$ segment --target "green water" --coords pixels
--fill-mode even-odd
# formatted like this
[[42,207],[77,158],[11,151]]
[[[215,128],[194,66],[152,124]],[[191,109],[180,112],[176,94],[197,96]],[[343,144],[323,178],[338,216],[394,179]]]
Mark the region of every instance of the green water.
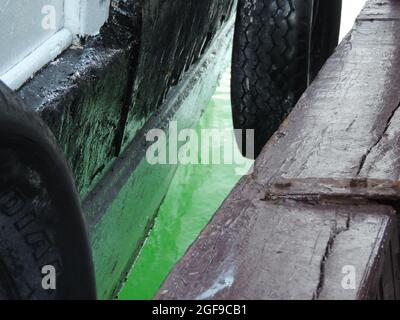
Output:
[[[180,165],[172,182],[169,190],[161,207],[153,228],[131,272],[125,285],[119,295],[119,299],[129,300],[136,299],[144,300],[153,298],[155,294],[175,263],[179,260],[207,223],[240,178],[237,168],[243,168],[243,164],[247,168],[251,167],[251,162],[242,158],[235,144],[233,143],[223,148],[231,148],[237,157],[244,161],[240,166],[236,164],[204,165]],[[230,91],[230,75],[228,71],[222,78],[218,88],[196,127],[198,133],[203,129],[209,129],[232,130]],[[211,151],[224,153],[226,151],[219,149]]]

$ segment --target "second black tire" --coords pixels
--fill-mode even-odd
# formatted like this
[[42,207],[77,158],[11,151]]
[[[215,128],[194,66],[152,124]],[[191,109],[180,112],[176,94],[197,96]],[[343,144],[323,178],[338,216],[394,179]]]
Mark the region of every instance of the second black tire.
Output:
[[51,132],[34,111],[29,109],[17,95],[0,81],[0,300],[45,300],[96,299],[96,292],[93,263],[84,218],[81,210],[80,201],[71,172],[62,153],[59,149]]
[[[251,158],[256,157],[261,151],[263,147],[295,105],[302,94],[337,45],[340,29],[341,7],[341,0],[239,0],[235,32],[232,65],[232,86],[231,90],[234,127],[242,130],[237,136],[239,144],[243,154]],[[246,129],[254,129],[254,151],[253,148],[253,136],[247,133]]]

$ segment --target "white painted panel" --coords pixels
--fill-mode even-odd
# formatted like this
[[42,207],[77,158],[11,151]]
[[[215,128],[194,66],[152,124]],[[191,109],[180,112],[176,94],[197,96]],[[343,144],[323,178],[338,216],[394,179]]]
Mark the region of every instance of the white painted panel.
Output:
[[65,27],[71,30],[72,33],[81,36],[89,35],[90,36],[96,35],[107,20],[109,15],[110,4],[110,0],[65,0]]
[[81,31],[81,0],[65,0],[64,9],[65,14],[64,17],[64,23],[65,27],[69,29],[74,35],[80,35]]
[[9,87],[14,90],[18,89],[22,85],[24,84],[26,80],[33,76],[35,72],[39,71],[46,64],[54,59],[63,51],[69,47],[72,42],[73,36],[69,29],[64,28],[53,35],[36,49],[31,53],[15,65],[12,68],[2,75],[0,75],[0,80],[4,82]]
[[84,34],[90,35],[94,35],[98,33],[100,29],[108,18],[110,5],[110,0],[83,0],[82,5],[82,29],[81,29]]
[[52,36],[63,28],[64,23],[63,18],[64,4],[64,0],[0,0],[0,76],[16,64],[21,61]]

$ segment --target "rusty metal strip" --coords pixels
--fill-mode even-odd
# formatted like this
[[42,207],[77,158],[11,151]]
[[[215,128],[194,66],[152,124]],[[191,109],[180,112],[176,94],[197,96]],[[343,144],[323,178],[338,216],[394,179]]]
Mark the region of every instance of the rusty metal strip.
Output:
[[266,191],[265,200],[270,200],[289,199],[301,201],[305,201],[338,200],[385,200],[387,201],[400,200],[400,181],[396,181],[379,179],[355,178],[281,178],[274,179],[268,186]]

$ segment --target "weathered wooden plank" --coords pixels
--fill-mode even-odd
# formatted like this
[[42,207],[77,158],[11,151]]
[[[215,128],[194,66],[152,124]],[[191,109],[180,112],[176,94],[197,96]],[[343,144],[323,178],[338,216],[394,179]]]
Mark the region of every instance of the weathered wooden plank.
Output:
[[[394,213],[390,207],[380,206],[349,206],[345,205],[327,206],[290,202],[278,203],[238,198],[234,201],[227,201],[216,216],[211,224],[207,226],[199,238],[172,272],[158,294],[157,299],[312,299],[325,298],[356,299],[361,293],[364,282],[376,282],[370,275],[372,268],[382,268],[381,263],[382,245],[390,234],[389,230],[395,220]],[[356,290],[346,290],[342,285],[346,265],[353,267],[356,273]],[[376,284],[370,286],[375,288]]]
[[388,119],[386,128],[379,140],[370,150],[367,155],[360,173],[360,176],[379,179],[381,178],[388,179],[395,181],[400,180],[400,168],[399,164],[400,154],[400,149],[398,146],[398,142],[400,138],[400,110],[397,108],[390,119]]
[[325,65],[314,82],[300,100],[296,107],[278,131],[264,148],[263,156],[259,157],[255,170],[255,176],[258,183],[265,184],[272,178],[281,176],[293,178],[298,177],[324,177],[347,178],[357,177],[362,169],[366,157],[385,132],[387,123],[398,106],[400,99],[400,52],[398,48],[400,41],[400,21],[361,21],[358,27],[344,41]]
[[369,0],[357,20],[369,20],[373,19],[377,20],[381,19],[391,19],[400,20],[398,13],[400,9],[400,2],[396,0]]
[[[393,274],[390,256],[388,254],[391,249],[392,241],[397,241],[395,230],[397,219],[393,216],[392,218],[384,219],[378,227],[375,223],[375,219],[379,220],[384,218],[380,215],[380,211],[373,208],[373,206],[366,206],[364,210],[366,210],[372,214],[359,214],[349,206],[345,210],[351,210],[352,213],[348,228],[337,237],[336,237],[327,260],[324,267],[324,277],[323,287],[318,297],[320,299],[339,299],[343,300],[368,299],[375,298],[376,293],[379,289],[380,282],[383,281],[388,285],[383,291],[385,295],[384,299],[394,299],[394,285],[392,274]],[[346,284],[347,276],[351,276],[351,272],[353,272],[356,280],[356,291],[351,288],[351,282]],[[363,257],[369,257],[368,260],[363,260]],[[398,264],[395,268],[394,270],[398,270]],[[372,234],[376,241],[371,238]],[[393,294],[388,295],[389,291]]]

